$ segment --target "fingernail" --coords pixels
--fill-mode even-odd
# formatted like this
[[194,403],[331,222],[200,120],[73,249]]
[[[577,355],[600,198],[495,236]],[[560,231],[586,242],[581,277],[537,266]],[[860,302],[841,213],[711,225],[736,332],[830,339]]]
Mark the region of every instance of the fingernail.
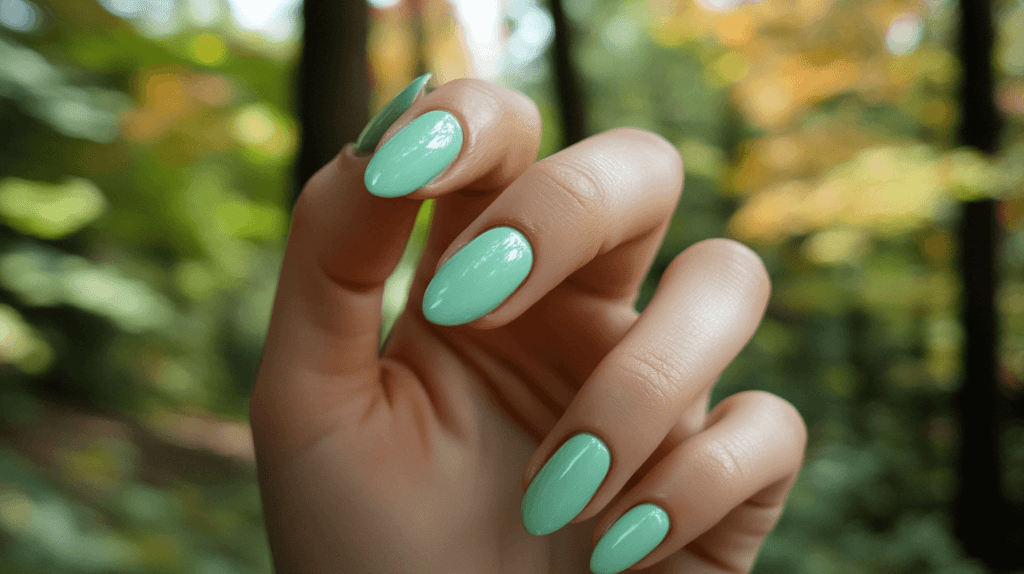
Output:
[[615,574],[632,566],[646,556],[663,541],[669,529],[669,521],[667,513],[655,504],[641,504],[631,509],[616,521],[598,542],[591,557],[590,568],[593,574]]
[[525,529],[532,535],[546,535],[559,529],[571,521],[588,503],[603,481],[610,467],[610,453],[603,441],[590,433],[581,433],[574,436],[561,446],[536,475],[525,493],[521,509],[521,517]]
[[356,141],[356,155],[371,154],[386,131],[412,104],[420,90],[433,75],[429,72],[415,79],[376,114],[363,129]]
[[509,295],[513,293],[528,275],[533,264],[533,255],[531,245],[520,232],[510,227],[504,226],[491,229],[481,234],[461,249],[440,268],[425,290],[423,301],[423,313],[426,319],[437,325],[449,326],[467,323],[485,315],[500,305]]
[[383,145],[370,161],[365,172],[364,181],[369,192],[375,196],[390,198],[404,196],[416,190],[437,176],[455,159],[462,147],[463,137],[462,127],[453,115],[443,110],[435,110],[425,113],[414,120]]

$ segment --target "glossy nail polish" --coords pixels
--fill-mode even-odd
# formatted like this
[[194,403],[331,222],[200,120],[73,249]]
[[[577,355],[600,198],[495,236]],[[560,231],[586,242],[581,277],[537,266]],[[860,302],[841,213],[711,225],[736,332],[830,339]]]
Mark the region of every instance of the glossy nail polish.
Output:
[[387,130],[411,105],[420,91],[433,75],[429,72],[415,79],[378,112],[363,129],[356,141],[356,155],[363,155],[372,153],[383,135]]
[[460,152],[463,141],[462,127],[453,114],[443,110],[434,110],[425,113],[414,120],[381,146],[368,164],[364,177],[366,188],[372,195],[388,198],[400,197],[413,192],[429,182],[447,168]]
[[500,305],[528,277],[533,261],[532,247],[519,231],[506,226],[491,229],[481,234],[461,249],[442,266],[426,288],[423,299],[423,313],[426,319],[435,324],[449,326],[467,323],[485,315]]
[[532,535],[546,535],[559,529],[576,517],[587,505],[603,481],[610,467],[610,452],[603,441],[590,433],[581,433],[574,436],[559,448],[533,479],[524,496],[521,511],[522,522],[526,530]]
[[669,529],[669,521],[667,513],[655,504],[641,504],[631,509],[618,519],[602,537],[596,546],[591,558],[590,567],[593,574],[615,574],[634,565],[646,556],[663,541]]

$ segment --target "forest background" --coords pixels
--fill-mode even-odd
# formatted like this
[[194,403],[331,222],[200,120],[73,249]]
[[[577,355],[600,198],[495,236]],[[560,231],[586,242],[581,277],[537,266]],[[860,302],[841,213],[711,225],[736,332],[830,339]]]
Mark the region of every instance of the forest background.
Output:
[[[710,237],[735,237],[760,253],[774,282],[768,313],[751,342],[723,374],[710,402],[749,388],[777,393],[797,406],[811,431],[806,461],[778,527],[766,541],[753,572],[829,573],[1024,572],[1024,482],[1024,0],[993,1],[990,102],[996,115],[990,150],[967,146],[957,129],[968,116],[960,92],[965,60],[957,45],[961,6],[953,0],[581,0],[538,4],[532,0],[280,2],[260,12],[263,2],[216,0],[0,0],[0,572],[15,573],[135,572],[217,574],[271,572],[247,422],[247,399],[257,368],[295,196],[305,176],[341,147],[312,140],[309,93],[342,94],[318,104],[341,144],[352,140],[366,119],[422,71],[432,71],[436,83],[476,76],[520,90],[538,102],[544,120],[541,159],[582,136],[626,125],[655,131],[676,144],[685,161],[686,185],[675,218],[635,307],[642,312],[668,262],[687,246]],[[366,23],[365,42],[346,52],[317,51],[321,62],[358,72],[356,84],[323,85],[303,70],[303,42],[344,40],[303,35],[302,13],[334,10],[332,21]],[[986,277],[985,256],[994,261],[993,280],[981,284],[993,305],[993,375],[968,377],[964,356],[970,334],[961,309],[965,278]],[[427,201],[401,263],[388,282],[381,342],[400,313],[433,211]],[[994,244],[965,242],[959,225],[969,204],[990,210]],[[989,403],[972,403],[964,388],[989,392]]]

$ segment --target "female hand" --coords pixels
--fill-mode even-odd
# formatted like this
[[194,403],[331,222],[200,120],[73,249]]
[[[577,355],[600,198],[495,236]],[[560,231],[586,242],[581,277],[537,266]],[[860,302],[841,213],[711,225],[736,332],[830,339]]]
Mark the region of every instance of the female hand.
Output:
[[[735,393],[707,412],[710,389],[757,329],[769,299],[770,280],[758,255],[737,241],[715,238],[694,244],[674,258],[642,315],[633,310],[638,291],[667,231],[682,190],[684,166],[676,149],[657,134],[629,127],[603,132],[536,163],[542,125],[536,104],[518,92],[479,79],[454,80],[423,96],[424,75],[304,187],[295,209],[263,357],[250,408],[265,516],[274,561],[279,573],[421,574],[612,573],[629,567],[651,573],[749,573],[764,538],[776,525],[803,461],[808,431],[792,404],[767,392]],[[435,215],[404,311],[378,357],[383,287],[401,258],[422,200],[437,198]]]

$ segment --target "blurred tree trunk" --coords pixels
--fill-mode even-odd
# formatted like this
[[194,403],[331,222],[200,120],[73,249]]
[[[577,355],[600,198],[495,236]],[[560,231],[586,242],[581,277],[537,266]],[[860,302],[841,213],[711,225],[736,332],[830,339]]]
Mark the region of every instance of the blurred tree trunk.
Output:
[[298,67],[297,114],[301,129],[300,147],[295,172],[295,186],[292,198],[293,204],[306,181],[337,154],[346,143],[355,141],[369,119],[369,104],[368,61],[366,53],[368,26],[368,6],[366,0],[305,0],[303,4],[304,30],[302,56]]
[[562,0],[550,0],[550,6],[554,27],[552,54],[554,62],[557,102],[563,130],[563,148],[579,142],[587,136],[588,130],[585,114],[586,106],[578,78],[579,76],[572,62],[572,34],[569,23],[564,13]]
[[[999,346],[995,296],[997,291],[997,249],[1000,243],[995,200],[988,199],[964,203],[958,234],[958,265],[963,287],[961,297],[961,320],[965,330],[963,353],[963,379],[956,396],[956,408],[961,436],[958,460],[960,482],[954,503],[955,534],[961,539],[968,554],[981,560],[995,571],[1024,567],[1024,553],[1011,549],[1010,540],[1020,539],[1019,522],[1011,519],[1020,512],[1011,508],[1002,487],[1002,450],[1000,446],[1007,397],[1000,397],[997,374]],[[991,0],[960,0],[959,51],[961,67],[959,143],[991,155],[997,153],[1002,121],[995,106],[992,58],[994,31]]]

